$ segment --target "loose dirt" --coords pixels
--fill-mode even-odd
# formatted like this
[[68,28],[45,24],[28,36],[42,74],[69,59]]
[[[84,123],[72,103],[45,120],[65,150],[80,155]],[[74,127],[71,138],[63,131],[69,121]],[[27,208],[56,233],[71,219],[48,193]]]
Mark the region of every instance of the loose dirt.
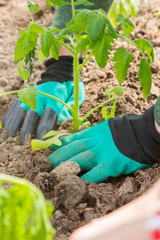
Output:
[[[74,230],[90,221],[94,218],[102,216],[114,210],[136,198],[145,192],[159,178],[160,170],[160,164],[156,164],[154,167],[138,171],[127,176],[122,176],[113,179],[109,178],[104,183],[96,184],[83,181],[79,178],[79,174],[80,170],[78,165],[73,163],[62,163],[59,169],[53,171],[47,156],[52,153],[50,149],[43,151],[33,151],[30,146],[30,140],[23,146],[19,146],[19,136],[5,140],[5,129],[0,129],[0,150],[1,154],[0,161],[0,172],[10,174],[28,179],[37,185],[42,191],[47,199],[51,200],[55,207],[55,211],[51,220],[57,231],[54,240],[66,240]],[[138,16],[134,20],[135,30],[131,38],[148,38],[152,43],[154,48],[155,60],[152,66],[152,73],[153,81],[151,93],[145,101],[142,96],[142,92],[138,78],[138,69],[141,58],[138,51],[133,48],[130,49],[135,58],[129,70],[127,80],[121,85],[125,87],[125,92],[123,96],[119,97],[117,105],[116,116],[120,116],[126,113],[142,113],[154,103],[159,95],[160,83],[160,17],[153,17],[153,13],[160,9],[160,4],[159,0],[141,1],[141,9]],[[0,67],[1,71],[0,82],[0,93],[15,90],[23,87],[23,83],[17,72],[17,65],[14,61],[14,49],[16,40],[18,36],[18,31],[27,27],[29,20],[29,13],[24,1],[19,0],[1,0],[0,7]],[[109,61],[107,65],[104,69],[98,69],[93,57],[82,71],[82,75],[85,85],[86,99],[81,109],[82,116],[83,115],[97,105],[106,99],[105,90],[118,85],[113,67],[113,63]],[[49,27],[52,23],[54,18],[54,8],[48,10],[44,1],[41,5],[40,13],[35,17],[37,22]],[[0,99],[0,120],[1,122],[11,102],[17,96],[7,96]],[[40,75],[45,69],[42,63],[36,63],[31,84],[35,84],[40,79]],[[102,122],[101,113],[101,109],[90,116],[88,120],[95,124]],[[115,48],[126,45],[122,42],[118,42],[112,47]],[[64,123],[61,128],[66,126]]]

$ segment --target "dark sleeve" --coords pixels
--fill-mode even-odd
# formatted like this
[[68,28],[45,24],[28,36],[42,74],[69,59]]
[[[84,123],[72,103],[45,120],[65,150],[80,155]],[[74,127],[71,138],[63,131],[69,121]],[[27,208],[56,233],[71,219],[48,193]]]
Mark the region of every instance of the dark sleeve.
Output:
[[[58,61],[53,58],[49,59],[50,60],[45,61],[45,65],[47,68],[45,72],[41,74],[41,81],[40,81],[36,84],[40,84],[51,81],[62,83],[68,81],[73,81],[73,57],[71,56],[60,56]],[[83,62],[82,58],[79,58],[79,62],[81,63]],[[80,81],[82,81],[81,79],[80,77]]]
[[121,117],[116,118],[112,118],[109,120],[109,124],[112,134],[113,139],[115,144],[121,153],[127,157],[132,159],[140,163],[152,165],[160,161],[160,135],[156,130],[154,124],[154,117],[153,115],[154,107],[153,105],[150,109],[146,110],[144,114],[140,115],[132,114],[127,114]]

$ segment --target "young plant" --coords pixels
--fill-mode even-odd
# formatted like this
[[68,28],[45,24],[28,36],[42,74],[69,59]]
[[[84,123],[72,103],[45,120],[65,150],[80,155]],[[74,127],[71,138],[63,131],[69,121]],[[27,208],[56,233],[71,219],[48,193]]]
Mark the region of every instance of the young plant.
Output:
[[118,96],[116,95],[123,95],[124,91],[124,88],[120,86],[116,86],[118,87],[115,87],[111,89],[107,89],[105,92],[105,93],[109,98],[110,99],[114,102],[113,103],[111,106],[103,107],[102,110],[102,119],[103,117],[106,121],[109,118],[116,116],[115,115],[116,104],[118,99]]
[[[53,212],[53,207],[50,202],[45,199],[41,191],[33,184],[27,180],[4,174],[0,174],[0,240],[13,240],[11,239],[20,240],[52,240],[55,233],[55,231],[52,226],[49,220]],[[8,190],[2,186],[5,183],[9,183],[11,184]]]
[[[133,23],[127,18],[121,14],[116,19],[117,24],[122,26],[122,33],[114,28],[106,14],[103,10],[99,9],[93,11],[86,9],[76,11],[74,6],[83,5],[87,6],[92,4],[86,0],[73,0],[66,2],[59,0],[47,0],[47,4],[50,9],[51,3],[57,6],[71,5],[73,17],[69,23],[66,23],[66,27],[63,29],[59,29],[51,27],[45,27],[34,22],[33,14],[39,11],[38,4],[33,4],[28,0],[26,0],[31,16],[31,21],[27,29],[20,31],[20,35],[18,38],[15,49],[15,61],[19,61],[18,65],[19,73],[24,80],[27,88],[3,94],[0,96],[13,93],[18,93],[20,99],[29,106],[33,111],[36,107],[36,97],[37,93],[50,97],[60,102],[68,108],[72,114],[73,118],[73,131],[77,131],[87,118],[91,114],[96,110],[109,102],[109,99],[100,104],[84,116],[80,118],[79,109],[79,74],[81,70],[88,61],[94,55],[97,63],[100,68],[104,68],[110,57],[110,51],[112,50],[112,46],[118,39],[122,39],[128,43],[128,47],[126,48],[121,47],[117,49],[112,60],[115,64],[114,65],[118,82],[121,83],[126,79],[128,69],[134,57],[129,52],[129,46],[132,45],[136,47],[140,52],[142,56],[140,63],[138,78],[139,78],[143,89],[143,97],[146,98],[150,93],[152,77],[151,76],[150,63],[152,63],[154,59],[153,47],[148,40],[144,39],[131,40],[130,35],[134,28]],[[38,59],[43,60],[51,55],[57,60],[59,57],[59,50],[62,45],[73,54],[74,90],[74,103],[71,107],[57,98],[45,93],[37,91],[34,87],[28,86],[27,82],[31,75],[35,58],[35,53],[37,49],[37,40],[39,36],[41,45],[38,51]],[[79,53],[84,50],[84,59],[83,63],[79,63]],[[29,73],[23,67],[24,64],[29,65]],[[69,45],[64,42],[69,40]],[[88,56],[87,54],[88,50],[90,50]]]

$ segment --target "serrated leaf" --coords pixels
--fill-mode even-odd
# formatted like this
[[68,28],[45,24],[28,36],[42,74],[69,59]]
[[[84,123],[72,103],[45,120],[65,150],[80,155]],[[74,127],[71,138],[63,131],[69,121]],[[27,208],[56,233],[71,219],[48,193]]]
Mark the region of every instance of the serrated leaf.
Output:
[[109,34],[109,30],[107,29],[102,39],[96,41],[92,47],[93,53],[95,55],[95,59],[99,67],[104,68],[109,58],[109,50],[112,50],[112,45],[110,44],[114,42],[111,34]]
[[68,35],[71,31],[71,29],[69,28],[63,28],[65,29],[61,29],[60,32],[55,36],[59,39],[61,38],[65,35]]
[[105,23],[108,27],[109,30],[112,35],[112,37],[117,39],[117,33],[116,29],[115,29],[110,21],[106,16],[105,18]]
[[44,141],[36,139],[33,139],[31,142],[31,146],[33,150],[36,150],[45,149],[52,145],[53,144],[58,145],[56,146],[61,146],[62,144],[58,137],[56,136],[51,138],[50,138]]
[[32,31],[27,32],[23,33],[19,36],[17,41],[16,43],[15,52],[15,56],[14,61],[20,60],[21,59],[31,51],[34,49],[37,43],[38,34]]
[[130,16],[135,17],[137,14],[139,10],[140,0],[115,0],[112,4],[109,11],[108,16],[108,17],[110,20],[113,26],[116,27],[118,23],[115,21],[119,14],[123,14],[125,17],[129,17]]
[[96,41],[100,36],[103,30],[104,32],[105,28],[105,21],[104,17],[99,16],[94,14],[90,15],[89,15],[87,19],[87,30],[89,38],[92,42]]
[[148,57],[150,61],[151,64],[154,60],[154,54],[153,47],[150,41],[146,39],[138,39],[134,41],[134,43],[135,41],[137,45],[143,52],[147,52]]
[[95,5],[94,4],[86,0],[78,0],[76,1],[75,1],[74,5],[76,6],[80,5],[89,6]]
[[59,6],[70,5],[72,4],[69,2],[64,2],[60,0],[50,0],[51,3],[55,5],[61,7]]
[[47,27],[47,31],[52,32],[59,32],[60,30],[60,29],[53,27]]
[[116,86],[116,87],[109,89],[108,88],[105,92],[106,95],[110,96],[114,94],[123,95],[124,91],[124,87],[120,86]]
[[76,50],[77,52],[81,52],[82,50],[86,48],[86,47],[89,43],[89,40],[88,35],[86,38],[82,39],[78,45],[77,44]]
[[47,57],[49,56],[51,47],[54,40],[53,35],[49,32],[48,31],[46,32],[41,34],[41,47],[42,53],[45,54],[43,55]]
[[112,60],[114,62],[116,62],[114,66],[114,67],[116,70],[116,75],[119,83],[121,83],[126,79],[127,73],[128,67],[129,69],[130,61],[131,63],[133,59],[133,55],[128,53],[128,52],[124,47],[123,49],[122,47],[117,49]]
[[150,92],[152,80],[151,70],[148,62],[146,58],[143,58],[140,63],[139,73],[138,78],[139,78],[141,83],[141,87],[143,88],[143,97],[145,100],[146,96],[147,98]]
[[28,105],[31,109],[35,110],[36,108],[36,104],[37,100],[36,95],[37,97],[36,89],[34,87],[30,86],[29,87],[22,89],[18,94],[19,97],[23,103]]
[[51,47],[51,53],[53,57],[57,60],[59,59],[59,51],[61,46],[60,45],[56,40],[53,40]]
[[2,123],[0,121],[0,128],[2,128]]
[[130,36],[130,34],[133,30],[134,28],[134,24],[129,20],[130,19],[125,17],[121,14],[120,13],[116,19],[116,22],[120,22],[118,23],[122,24],[122,28],[123,32],[125,35]]
[[75,15],[70,22],[65,24],[67,28],[73,29],[72,30],[75,34],[79,34],[80,35],[82,33],[86,32],[87,26],[87,20],[89,15],[91,15],[91,11],[88,10],[88,9],[85,9],[81,10],[77,11],[76,10]]
[[41,49],[41,47],[38,52],[38,62],[44,61],[47,57],[45,56],[44,55]]
[[39,12],[39,8],[38,4],[33,4],[29,1],[27,1],[27,4],[30,11],[30,12],[34,13],[32,12],[37,13]]
[[18,72],[19,74],[25,82],[28,80],[29,76],[28,72],[23,68],[24,64],[25,64],[24,60],[20,60],[18,63]]
[[37,33],[38,34],[44,33],[44,27],[41,25],[33,23],[31,23],[31,25],[29,27],[29,31],[32,31]]

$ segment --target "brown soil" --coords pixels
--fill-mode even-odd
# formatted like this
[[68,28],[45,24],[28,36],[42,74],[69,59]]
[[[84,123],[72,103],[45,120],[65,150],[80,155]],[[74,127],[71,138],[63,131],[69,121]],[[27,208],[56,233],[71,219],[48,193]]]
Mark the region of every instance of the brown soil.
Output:
[[[57,231],[54,240],[66,240],[73,230],[97,217],[102,216],[112,211],[136,198],[147,190],[159,178],[160,170],[160,166],[158,163],[152,168],[141,170],[127,176],[123,176],[113,179],[109,178],[105,183],[96,184],[83,181],[77,176],[80,170],[76,164],[72,163],[64,164],[58,169],[53,171],[47,157],[51,152],[49,149],[44,151],[32,151],[29,140],[24,147],[19,145],[19,137],[12,139],[5,140],[5,129],[0,129],[0,150],[1,154],[0,167],[0,172],[10,174],[28,179],[37,185],[43,192],[46,198],[51,200],[55,207],[55,211],[51,220]],[[123,96],[119,97],[116,114],[118,116],[129,112],[134,113],[142,113],[154,103],[159,95],[160,83],[160,17],[153,17],[153,13],[159,9],[159,0],[147,1],[141,1],[141,9],[139,15],[134,21],[136,28],[131,38],[146,38],[150,40],[154,46],[155,60],[152,66],[152,71],[153,83],[151,93],[146,100],[143,99],[139,81],[137,77],[140,58],[138,51],[133,48],[131,50],[135,58],[129,70],[127,79],[123,84],[125,87],[125,92]],[[0,36],[0,67],[1,71],[0,82],[0,92],[9,91],[21,88],[23,84],[17,72],[17,65],[14,61],[14,49],[19,30],[24,29],[27,25],[29,21],[29,14],[24,2],[20,0],[2,0],[0,4],[1,11],[0,20],[0,27],[1,31]],[[109,61],[107,65],[103,70],[98,68],[93,57],[82,72],[86,93],[86,98],[80,113],[85,114],[89,110],[106,99],[104,91],[106,89],[118,85],[113,68],[113,64]],[[48,10],[43,2],[40,13],[36,17],[36,21],[47,26],[51,25],[53,20],[54,8]],[[7,97],[0,98],[0,120],[1,122],[11,102],[17,96]],[[44,70],[43,64],[36,63],[33,76],[34,81],[30,84],[34,84],[40,79],[40,75]],[[99,110],[88,119],[94,124],[102,121],[101,117],[101,111]],[[114,45],[114,50],[119,46],[123,46],[124,42],[119,42]]]

